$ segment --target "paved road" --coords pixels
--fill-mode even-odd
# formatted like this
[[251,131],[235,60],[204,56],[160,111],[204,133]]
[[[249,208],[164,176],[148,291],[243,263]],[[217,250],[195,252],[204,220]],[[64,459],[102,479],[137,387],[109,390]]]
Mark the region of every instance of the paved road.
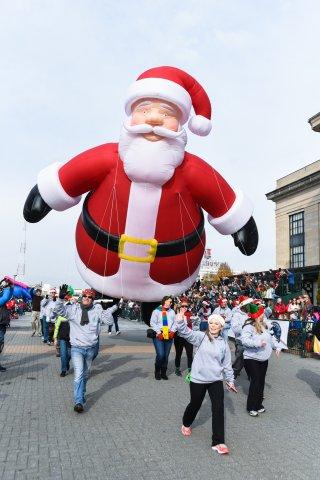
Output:
[[59,359],[54,356],[53,347],[44,346],[39,338],[31,338],[28,327],[29,317],[13,323],[6,336],[6,346],[1,361],[9,369],[0,375],[0,479],[56,480],[83,479],[131,480],[226,479],[265,480],[274,479],[311,480],[319,478],[319,412],[320,364],[318,360],[283,354],[280,360],[272,359],[267,378],[265,405],[268,411],[258,418],[249,418],[245,411],[245,393],[249,385],[244,376],[240,378],[238,395],[226,393],[226,439],[232,453],[227,457],[221,457],[210,450],[210,411],[208,399],[204,402],[190,439],[180,435],[181,416],[188,401],[188,386],[178,377],[170,375],[169,381],[155,381],[152,374],[154,359],[153,346],[145,337],[143,326],[121,321],[123,334],[116,336],[102,335],[102,348],[88,384],[88,399],[86,412],[80,416],[72,411],[72,375],[59,378]]

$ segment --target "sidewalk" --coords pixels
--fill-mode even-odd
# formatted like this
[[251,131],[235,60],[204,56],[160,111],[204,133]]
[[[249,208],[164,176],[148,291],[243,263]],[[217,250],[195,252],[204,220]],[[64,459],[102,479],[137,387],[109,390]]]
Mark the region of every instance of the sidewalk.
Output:
[[[121,336],[102,334],[101,339],[102,348],[93,368],[88,384],[88,400],[85,414],[79,415],[73,412],[72,389],[73,376],[59,377],[60,359],[55,357],[53,348],[42,344],[41,339],[30,336],[30,317],[14,321],[6,336],[6,345],[1,361],[9,369],[0,375],[0,479],[15,479],[67,480],[71,479],[150,480],[200,479],[265,480],[274,479],[313,480],[319,478],[318,450],[319,442],[318,415],[319,411],[320,363],[313,359],[304,359],[284,353],[280,359],[271,359],[267,378],[265,405],[268,411],[258,418],[247,417],[245,405],[248,383],[243,373],[238,383],[239,391],[237,395],[225,393],[226,419],[226,441],[232,451],[229,457],[221,457],[210,450],[210,405],[207,397],[195,423],[192,437],[186,439],[180,435],[181,418],[188,399],[188,387],[181,379],[170,373],[169,381],[155,381],[153,377],[154,351],[151,341],[146,339],[144,326],[120,320]],[[174,356],[172,351],[169,369],[172,373]]]

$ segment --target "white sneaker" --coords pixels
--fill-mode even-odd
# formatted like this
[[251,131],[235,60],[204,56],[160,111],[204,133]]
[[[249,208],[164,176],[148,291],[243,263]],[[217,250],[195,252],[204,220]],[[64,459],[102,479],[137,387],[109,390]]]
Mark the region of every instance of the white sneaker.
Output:
[[259,410],[258,408],[258,413],[263,413],[267,410],[262,406]]
[[122,332],[118,331],[117,330],[116,335],[118,335]]
[[248,412],[250,416],[255,417],[259,415],[258,411],[256,411],[252,410]]
[[107,333],[111,336],[112,334],[112,332]]

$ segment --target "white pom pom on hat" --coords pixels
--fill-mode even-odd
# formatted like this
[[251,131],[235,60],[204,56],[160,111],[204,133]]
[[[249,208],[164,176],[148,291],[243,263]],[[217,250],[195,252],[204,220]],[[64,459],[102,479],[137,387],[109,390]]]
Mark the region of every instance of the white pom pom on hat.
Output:
[[[184,71],[175,67],[165,66],[150,69],[141,74],[136,81],[129,87],[126,98],[125,109],[127,115],[130,115],[132,106],[137,100],[145,98],[154,98],[166,100],[176,105],[182,113],[181,123],[185,124],[189,118],[188,126],[191,132],[200,136],[205,136],[209,134],[212,128],[211,119],[211,104],[208,96],[203,87],[190,75]],[[192,106],[196,114],[189,119],[191,107]]]
[[210,120],[205,117],[201,115],[195,115],[197,116],[193,116],[189,119],[188,126],[191,132],[197,135],[202,136],[207,136],[210,132],[212,128],[212,124]]

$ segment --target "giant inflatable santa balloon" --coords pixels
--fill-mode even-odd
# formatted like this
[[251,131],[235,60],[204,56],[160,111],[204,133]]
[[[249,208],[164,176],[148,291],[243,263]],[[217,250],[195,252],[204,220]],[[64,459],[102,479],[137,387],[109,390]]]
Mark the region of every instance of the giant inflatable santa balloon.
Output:
[[[83,152],[65,163],[53,163],[39,172],[37,183],[30,192],[24,207],[24,218],[31,223],[40,221],[51,209],[63,211],[79,203],[82,195],[87,193],[76,229],[76,263],[83,280],[102,294],[147,302],[157,301],[165,295],[179,295],[192,285],[197,276],[205,245],[204,215],[203,210],[207,212],[210,225],[223,235],[232,235],[236,246],[246,255],[253,255],[258,243],[258,233],[252,214],[252,204],[242,191],[233,189],[217,171],[199,157],[186,151],[187,136],[184,126],[187,122],[191,133],[203,136],[208,135],[211,129],[211,107],[209,98],[201,85],[187,73],[174,67],[164,66],[145,71],[130,87],[125,98],[125,111],[127,115],[118,143],[107,143]],[[193,108],[195,115],[189,116]]]

